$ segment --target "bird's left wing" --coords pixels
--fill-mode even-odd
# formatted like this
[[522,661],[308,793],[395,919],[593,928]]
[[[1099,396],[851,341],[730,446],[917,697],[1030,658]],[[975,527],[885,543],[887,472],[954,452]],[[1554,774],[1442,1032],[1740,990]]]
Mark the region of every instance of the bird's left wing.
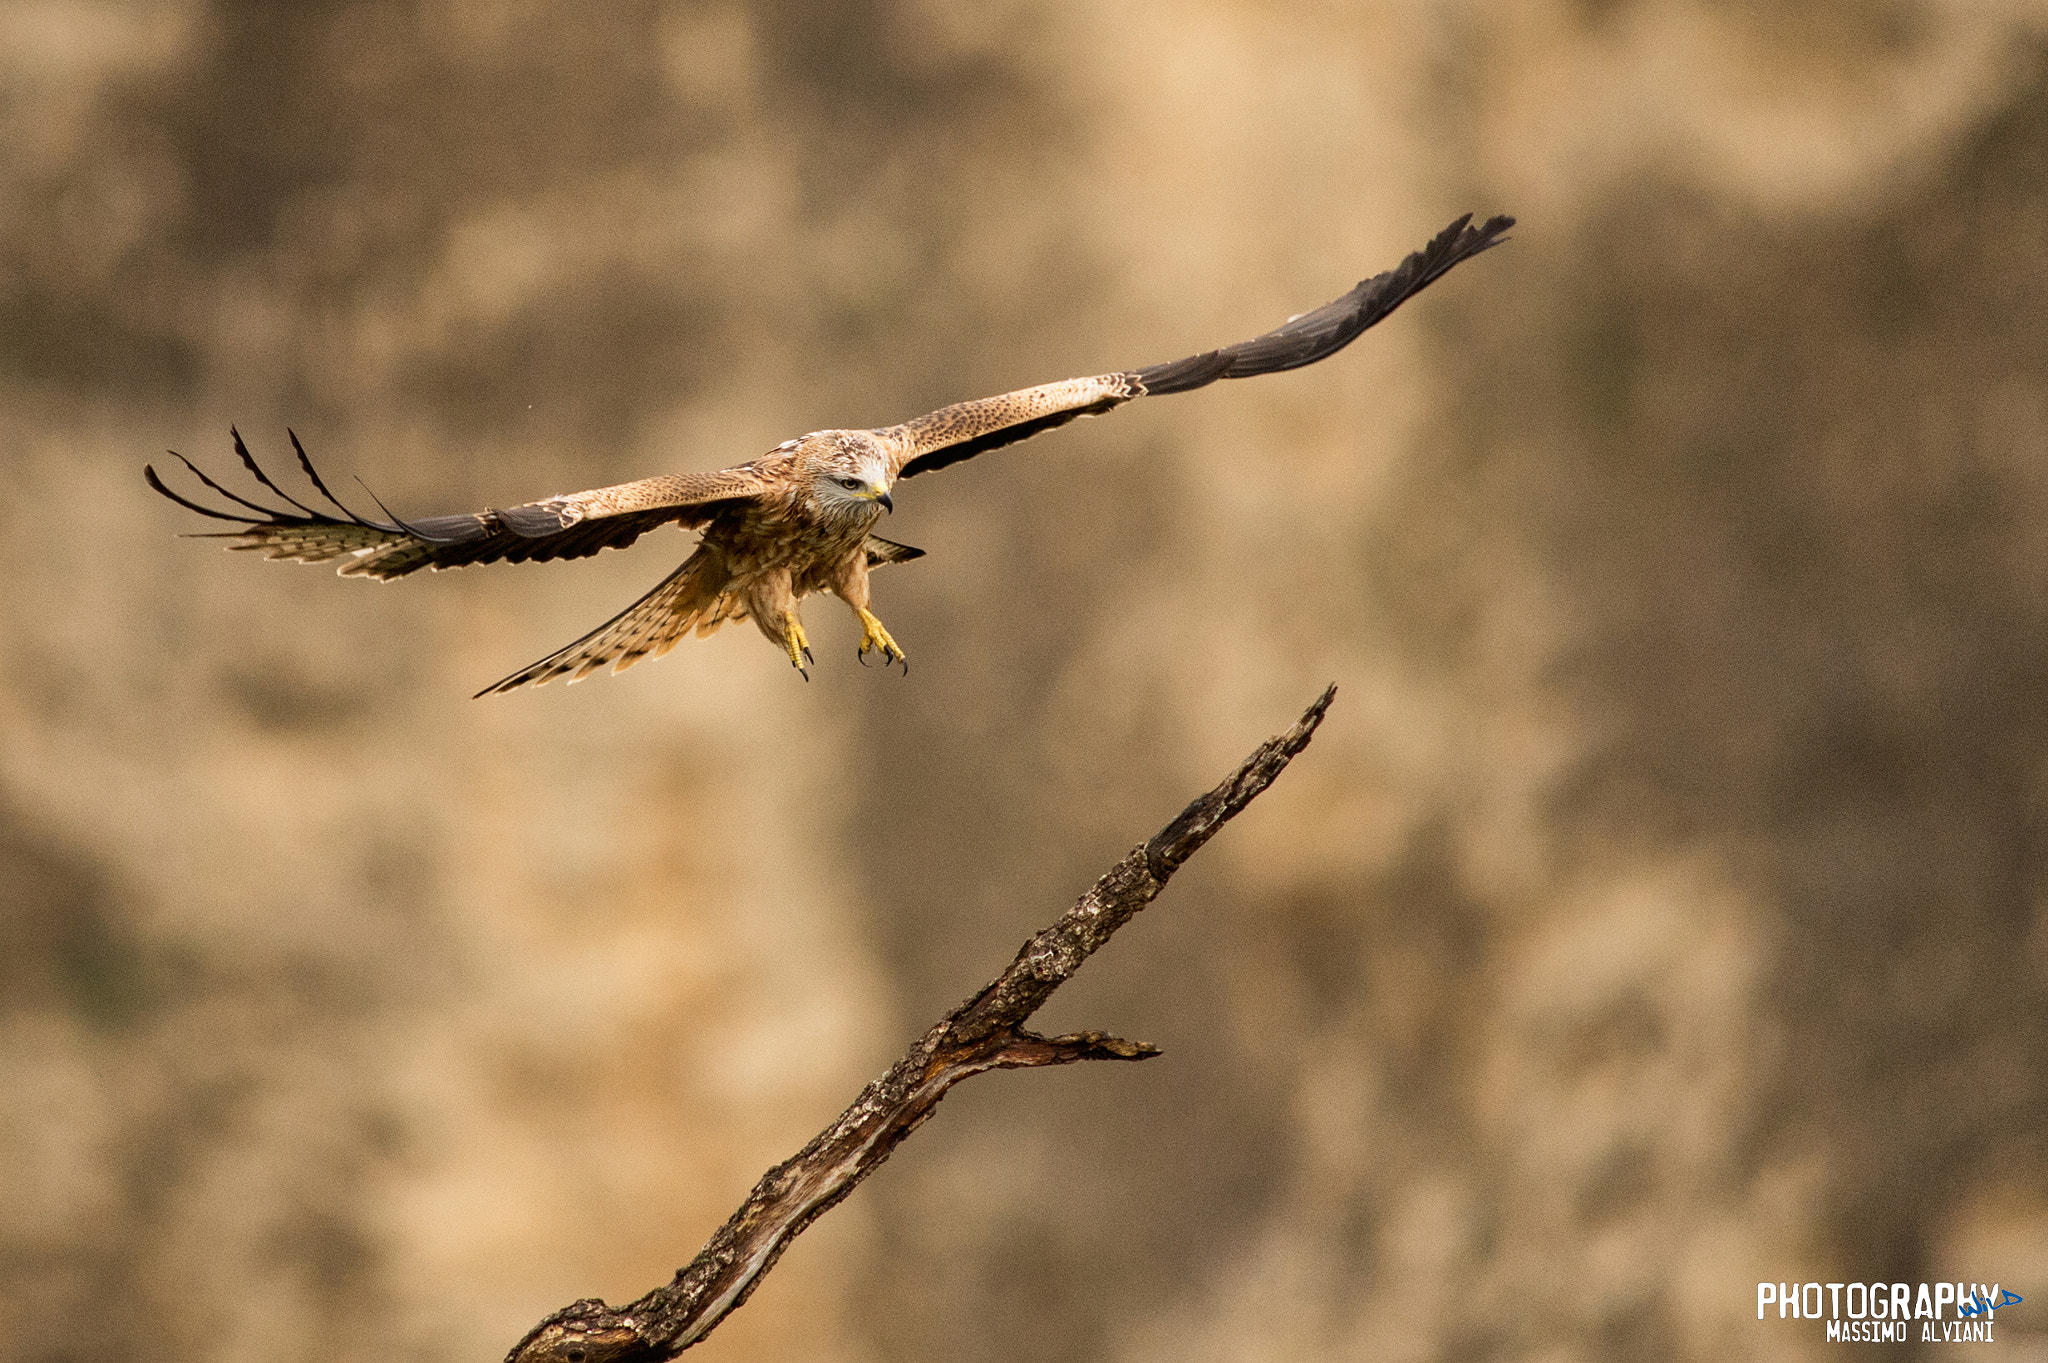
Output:
[[1515,220],[1499,215],[1474,228],[1465,214],[1395,268],[1361,282],[1342,298],[1290,320],[1275,330],[1236,345],[1137,370],[1063,381],[948,407],[879,433],[896,445],[891,472],[897,478],[915,476],[1030,437],[1082,417],[1104,413],[1137,397],[1188,391],[1225,378],[1241,378],[1302,367],[1333,355],[1405,301],[1461,262],[1498,244]]
[[240,511],[205,506],[169,489],[152,467],[145,467],[146,480],[160,494],[204,516],[237,524],[243,528],[218,533],[229,549],[259,551],[269,558],[314,563],[343,559],[341,574],[390,579],[426,568],[441,569],[486,562],[576,558],[629,544],[649,529],[671,521],[693,526],[709,518],[716,504],[759,496],[769,481],[749,465],[705,473],[660,476],[546,499],[515,507],[402,521],[387,510],[388,522],[358,516],[333,498],[294,434],[290,438],[303,473],[338,515],[309,507],[284,491],[254,460],[238,432],[232,432],[235,451],[251,476],[292,509],[268,508],[228,490],[181,456],[176,456],[199,481]]

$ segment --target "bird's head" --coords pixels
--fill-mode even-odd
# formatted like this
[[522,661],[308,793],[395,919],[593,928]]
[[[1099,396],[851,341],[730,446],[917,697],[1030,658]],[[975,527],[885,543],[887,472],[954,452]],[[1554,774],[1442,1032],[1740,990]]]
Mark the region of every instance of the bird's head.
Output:
[[799,470],[818,513],[833,519],[873,519],[880,511],[893,511],[887,452],[880,442],[864,431],[824,432],[806,439],[799,453]]

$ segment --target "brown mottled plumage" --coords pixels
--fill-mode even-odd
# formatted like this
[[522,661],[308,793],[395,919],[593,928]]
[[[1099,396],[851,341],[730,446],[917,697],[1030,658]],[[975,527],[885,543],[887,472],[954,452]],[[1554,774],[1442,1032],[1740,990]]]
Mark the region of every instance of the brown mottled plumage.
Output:
[[232,548],[303,563],[344,559],[340,573],[387,580],[426,568],[581,557],[630,544],[647,530],[670,521],[702,532],[695,553],[648,594],[590,634],[477,693],[507,691],[567,675],[572,682],[610,663],[616,671],[667,651],[688,632],[708,634],[726,622],[749,619],[802,670],[811,657],[797,608],[804,596],[828,590],[849,604],[864,626],[859,656],[878,650],[886,661],[904,661],[903,652],[869,609],[868,573],[875,566],[917,558],[922,552],[872,535],[896,481],[951,464],[1144,396],[1186,391],[1216,381],[1296,368],[1328,357],[1458,263],[1497,244],[1514,220],[1499,216],[1474,229],[1467,214],[1392,270],[1362,282],[1346,295],[1248,342],[1140,370],[1067,380],[944,408],[892,428],[811,432],[743,465],[712,472],[659,476],[502,509],[410,521],[366,519],[340,506],[293,435],[292,443],[303,473],[340,516],[310,508],[283,491],[257,464],[236,432],[233,446],[248,472],[293,509],[282,512],[233,494],[178,456],[204,485],[255,516],[203,506],[167,489],[152,467],[144,470],[152,488],[193,511],[246,527],[224,534]]

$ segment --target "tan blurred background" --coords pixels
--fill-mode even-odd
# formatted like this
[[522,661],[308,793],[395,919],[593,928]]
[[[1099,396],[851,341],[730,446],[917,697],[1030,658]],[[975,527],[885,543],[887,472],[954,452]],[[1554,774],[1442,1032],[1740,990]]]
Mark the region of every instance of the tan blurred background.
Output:
[[[1317,745],[1058,1000],[1045,1020],[1161,1042],[1159,1062],[980,1079],[800,1243],[704,1356],[763,1362],[1822,1358],[1819,1325],[1754,1319],[1756,1281],[1965,1279],[2048,1293],[2048,7],[1949,0],[1547,0],[1337,3],[769,0],[756,4],[0,0],[0,1356],[10,1360],[493,1360],[541,1314],[583,1294],[625,1300],[667,1279],[747,1190],[1109,863],[1335,678],[1343,694]],[[858,669],[844,611],[816,602],[809,687],[748,629],[620,677],[472,703],[471,691],[585,630],[659,579],[688,547],[673,531],[585,564],[485,569],[379,587],[219,553],[139,477],[169,446],[225,471],[231,421],[274,459],[294,426],[341,491],[359,475],[401,514],[458,510],[749,457],[805,429],[886,423],[970,395],[1166,359],[1257,332],[1387,266],[1462,210],[1518,213],[1522,228],[1326,366],[1158,402],[906,486],[888,531],[932,556],[878,577],[879,610],[915,660],[908,679]],[[2048,1294],[1999,1315],[2004,1358],[2048,1357]]]

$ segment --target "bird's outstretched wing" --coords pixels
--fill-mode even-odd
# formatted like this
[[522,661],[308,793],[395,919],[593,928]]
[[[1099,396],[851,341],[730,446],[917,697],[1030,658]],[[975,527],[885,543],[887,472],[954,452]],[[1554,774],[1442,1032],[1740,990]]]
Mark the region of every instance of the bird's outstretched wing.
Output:
[[1024,439],[1082,417],[1100,414],[1138,397],[1188,391],[1222,379],[1247,377],[1302,367],[1335,354],[1409,298],[1461,262],[1498,244],[1515,220],[1499,215],[1474,228],[1465,214],[1391,270],[1361,282],[1342,298],[1292,319],[1275,330],[1239,344],[1134,371],[1073,379],[947,407],[882,432],[898,447],[892,472],[898,479],[931,471]]
[[311,563],[344,559],[340,573],[389,580],[424,568],[445,569],[476,563],[576,558],[631,543],[647,530],[672,521],[690,525],[706,521],[717,503],[758,496],[768,481],[747,466],[712,472],[664,476],[552,498],[516,507],[406,521],[379,521],[356,515],[335,498],[315,470],[294,433],[290,440],[306,478],[338,515],[311,508],[284,491],[256,462],[237,431],[231,431],[236,452],[249,474],[292,509],[266,507],[229,491],[180,455],[175,455],[200,482],[241,511],[208,507],[170,490],[151,466],[144,469],[148,483],[162,495],[198,513],[244,527],[219,533],[230,549],[259,551],[269,558]]

